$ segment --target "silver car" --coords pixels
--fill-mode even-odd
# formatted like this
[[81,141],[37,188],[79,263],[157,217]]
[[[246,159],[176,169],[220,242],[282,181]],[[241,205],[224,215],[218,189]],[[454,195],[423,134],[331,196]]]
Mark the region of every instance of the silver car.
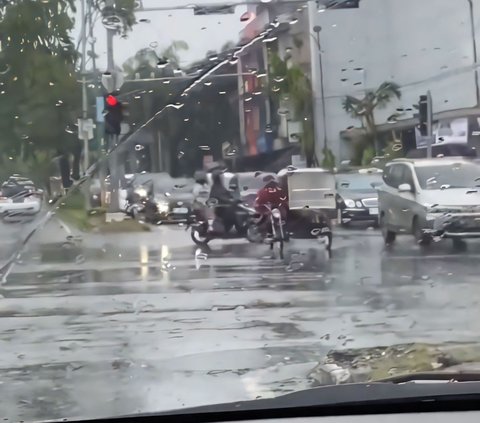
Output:
[[413,234],[418,244],[429,245],[434,239],[451,238],[456,246],[463,245],[462,240],[466,238],[480,238],[480,165],[469,159],[456,157],[421,159],[397,159],[387,164],[383,177],[384,183],[378,188],[379,200],[379,221],[386,245],[394,243],[397,233]]

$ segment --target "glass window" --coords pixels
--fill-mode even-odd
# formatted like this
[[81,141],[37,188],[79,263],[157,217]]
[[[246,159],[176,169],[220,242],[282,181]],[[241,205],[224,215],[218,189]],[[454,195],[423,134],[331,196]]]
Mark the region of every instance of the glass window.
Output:
[[430,190],[450,188],[472,188],[480,186],[480,166],[474,163],[464,162],[462,163],[451,163],[440,166],[416,166],[415,170],[420,186],[424,189]]

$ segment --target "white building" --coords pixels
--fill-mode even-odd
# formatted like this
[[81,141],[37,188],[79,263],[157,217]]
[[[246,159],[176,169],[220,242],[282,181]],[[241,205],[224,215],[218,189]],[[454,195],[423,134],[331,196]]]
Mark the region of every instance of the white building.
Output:
[[[350,118],[342,108],[342,100],[347,94],[362,97],[367,89],[373,90],[385,81],[392,81],[402,86],[402,99],[393,101],[386,109],[376,111],[376,124],[383,124],[396,109],[403,109],[401,119],[413,118],[414,110],[411,105],[418,103],[419,96],[430,89],[434,102],[434,112],[470,108],[477,105],[477,92],[472,25],[480,25],[480,0],[473,0],[473,14],[470,13],[470,0],[361,0],[359,8],[317,12],[315,2],[310,2],[310,29],[314,37],[313,26],[321,26],[320,38],[322,51],[327,132],[329,145],[338,159],[349,158],[349,144],[340,141],[340,132],[351,126],[360,126],[360,121]],[[313,83],[316,95],[316,120],[318,128],[322,128],[321,98],[320,94],[318,56],[312,60]],[[323,131],[317,132],[317,151],[322,151]]]

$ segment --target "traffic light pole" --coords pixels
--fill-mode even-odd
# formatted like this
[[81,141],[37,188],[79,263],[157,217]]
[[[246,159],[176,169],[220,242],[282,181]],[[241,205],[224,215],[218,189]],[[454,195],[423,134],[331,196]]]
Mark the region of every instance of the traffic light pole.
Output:
[[[112,134],[108,134],[106,142],[106,146],[110,175],[110,195],[109,212],[117,212],[119,209],[119,183],[120,181],[117,156],[119,152],[115,151],[118,140],[118,136]],[[107,71],[114,75],[115,71],[114,54],[113,39],[114,41],[115,30],[107,27]],[[114,0],[106,0],[105,7],[114,7]]]
[[433,105],[431,93],[429,90],[427,93],[427,137],[428,135],[427,144],[427,157],[430,158],[432,157],[433,131]]

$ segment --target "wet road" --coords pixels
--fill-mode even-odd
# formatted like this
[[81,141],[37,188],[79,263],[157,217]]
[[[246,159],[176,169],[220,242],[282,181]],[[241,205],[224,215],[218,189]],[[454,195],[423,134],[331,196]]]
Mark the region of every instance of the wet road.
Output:
[[89,235],[65,245],[65,231],[53,220],[44,230],[34,237],[0,289],[0,366],[1,408],[10,420],[22,420],[109,416],[163,410],[217,402],[270,397],[310,386],[309,371],[332,349],[376,346],[412,342],[477,342],[480,325],[477,316],[480,290],[477,274],[480,242],[470,241],[466,252],[454,252],[449,242],[434,245],[428,252],[415,245],[410,237],[401,237],[393,249],[386,252],[379,232],[371,230],[337,230],[331,259],[321,247],[292,241],[285,261],[269,257],[268,249],[241,241],[214,242],[210,251],[202,251],[193,246],[187,233],[180,227],[158,227],[153,232],[134,235]]

